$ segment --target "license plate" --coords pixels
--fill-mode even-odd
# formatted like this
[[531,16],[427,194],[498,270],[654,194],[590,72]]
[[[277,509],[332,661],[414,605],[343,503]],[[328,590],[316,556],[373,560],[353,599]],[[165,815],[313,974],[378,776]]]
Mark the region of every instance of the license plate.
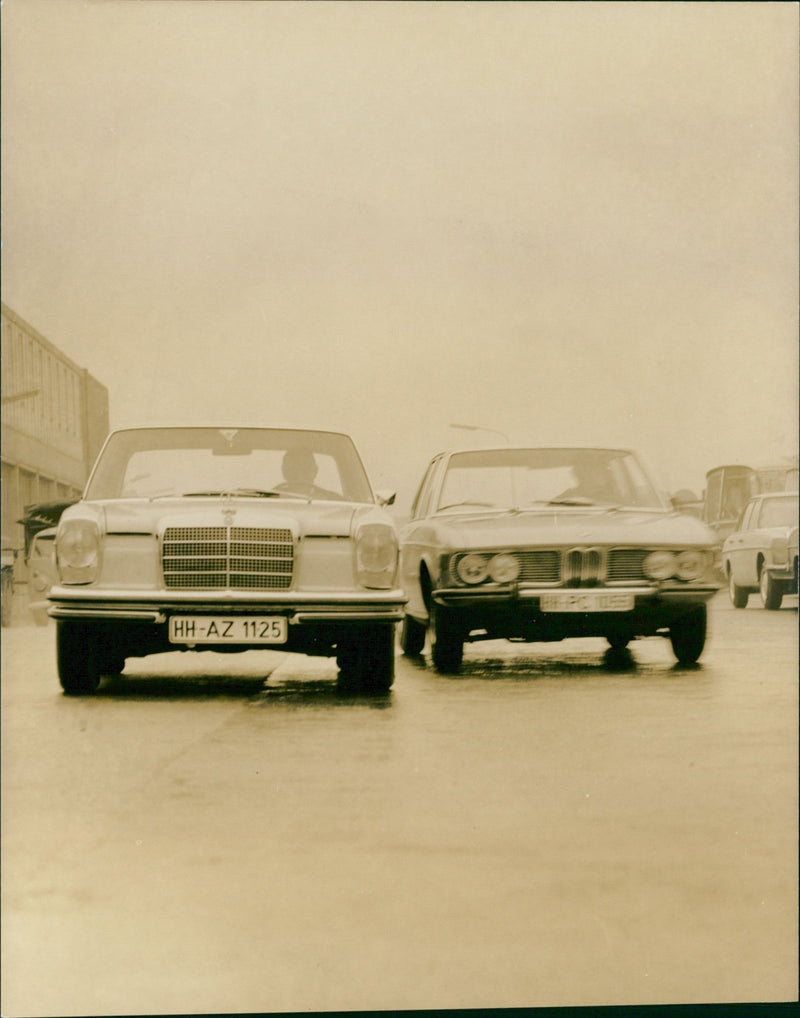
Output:
[[634,595],[630,593],[587,592],[545,594],[540,597],[540,608],[542,612],[556,613],[579,612],[608,612],[631,611],[634,607]]
[[171,643],[192,644],[202,643],[207,644],[272,644],[285,643],[287,639],[287,618],[279,616],[170,616],[169,621],[169,639]]

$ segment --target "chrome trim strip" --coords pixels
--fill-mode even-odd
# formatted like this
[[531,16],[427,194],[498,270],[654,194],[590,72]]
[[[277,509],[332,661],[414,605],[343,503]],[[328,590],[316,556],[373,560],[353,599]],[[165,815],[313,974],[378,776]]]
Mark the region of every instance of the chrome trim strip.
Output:
[[52,604],[101,603],[111,605],[118,603],[145,609],[179,608],[187,606],[206,606],[210,604],[258,609],[267,606],[281,607],[290,610],[298,606],[325,605],[334,609],[340,605],[367,604],[404,604],[407,599],[404,591],[398,587],[390,590],[318,591],[259,591],[255,593],[251,590],[184,590],[161,589],[157,590],[127,589],[107,590],[90,586],[67,587],[61,585],[51,588],[48,596]]
[[100,608],[60,606],[54,606],[48,609],[47,614],[54,619],[66,619],[73,618],[102,620],[109,619],[131,621],[142,621],[154,623],[162,623],[166,622],[166,616],[161,612],[156,610],[148,611],[124,608],[112,608],[108,609]]
[[302,624],[310,622],[318,622],[329,621],[336,622],[344,620],[348,621],[401,622],[405,614],[401,605],[395,609],[379,610],[333,612],[323,611],[318,612],[300,611],[289,619],[290,624]]

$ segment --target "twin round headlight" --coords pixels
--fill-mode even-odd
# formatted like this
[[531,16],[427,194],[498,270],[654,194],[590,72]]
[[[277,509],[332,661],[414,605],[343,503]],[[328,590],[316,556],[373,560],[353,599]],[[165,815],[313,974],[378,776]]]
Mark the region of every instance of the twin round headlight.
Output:
[[706,553],[700,550],[690,550],[681,552],[659,551],[652,552],[644,559],[643,568],[645,575],[653,579],[662,580],[674,577],[687,581],[699,579],[705,572],[707,567],[707,558]]
[[508,553],[500,553],[492,556],[474,553],[470,553],[459,558],[456,564],[456,573],[462,582],[472,585],[482,583],[488,578],[497,583],[512,583],[518,578],[520,571],[520,563],[516,557]]

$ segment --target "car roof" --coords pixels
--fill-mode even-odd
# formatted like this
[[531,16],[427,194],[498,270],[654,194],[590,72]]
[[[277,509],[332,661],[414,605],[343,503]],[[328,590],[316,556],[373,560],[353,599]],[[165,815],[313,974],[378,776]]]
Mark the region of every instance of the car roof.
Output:
[[236,431],[250,430],[265,431],[312,432],[322,434],[340,435],[350,438],[350,434],[344,431],[308,426],[268,425],[254,424],[232,424],[228,422],[215,422],[208,423],[155,423],[114,428],[109,431],[109,435],[120,433],[150,430],[203,430]]
[[437,453],[434,458],[464,453],[483,452],[550,451],[590,451],[624,453],[628,454],[633,451],[628,448],[583,446],[568,445],[564,446],[504,445],[500,446],[482,446],[450,448]]

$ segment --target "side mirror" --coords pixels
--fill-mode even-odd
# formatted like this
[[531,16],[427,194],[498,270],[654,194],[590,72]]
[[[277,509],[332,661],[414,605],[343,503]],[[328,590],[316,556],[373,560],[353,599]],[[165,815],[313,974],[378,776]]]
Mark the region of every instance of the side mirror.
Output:
[[389,506],[394,504],[397,492],[387,489],[382,489],[375,492],[378,505],[385,506]]

